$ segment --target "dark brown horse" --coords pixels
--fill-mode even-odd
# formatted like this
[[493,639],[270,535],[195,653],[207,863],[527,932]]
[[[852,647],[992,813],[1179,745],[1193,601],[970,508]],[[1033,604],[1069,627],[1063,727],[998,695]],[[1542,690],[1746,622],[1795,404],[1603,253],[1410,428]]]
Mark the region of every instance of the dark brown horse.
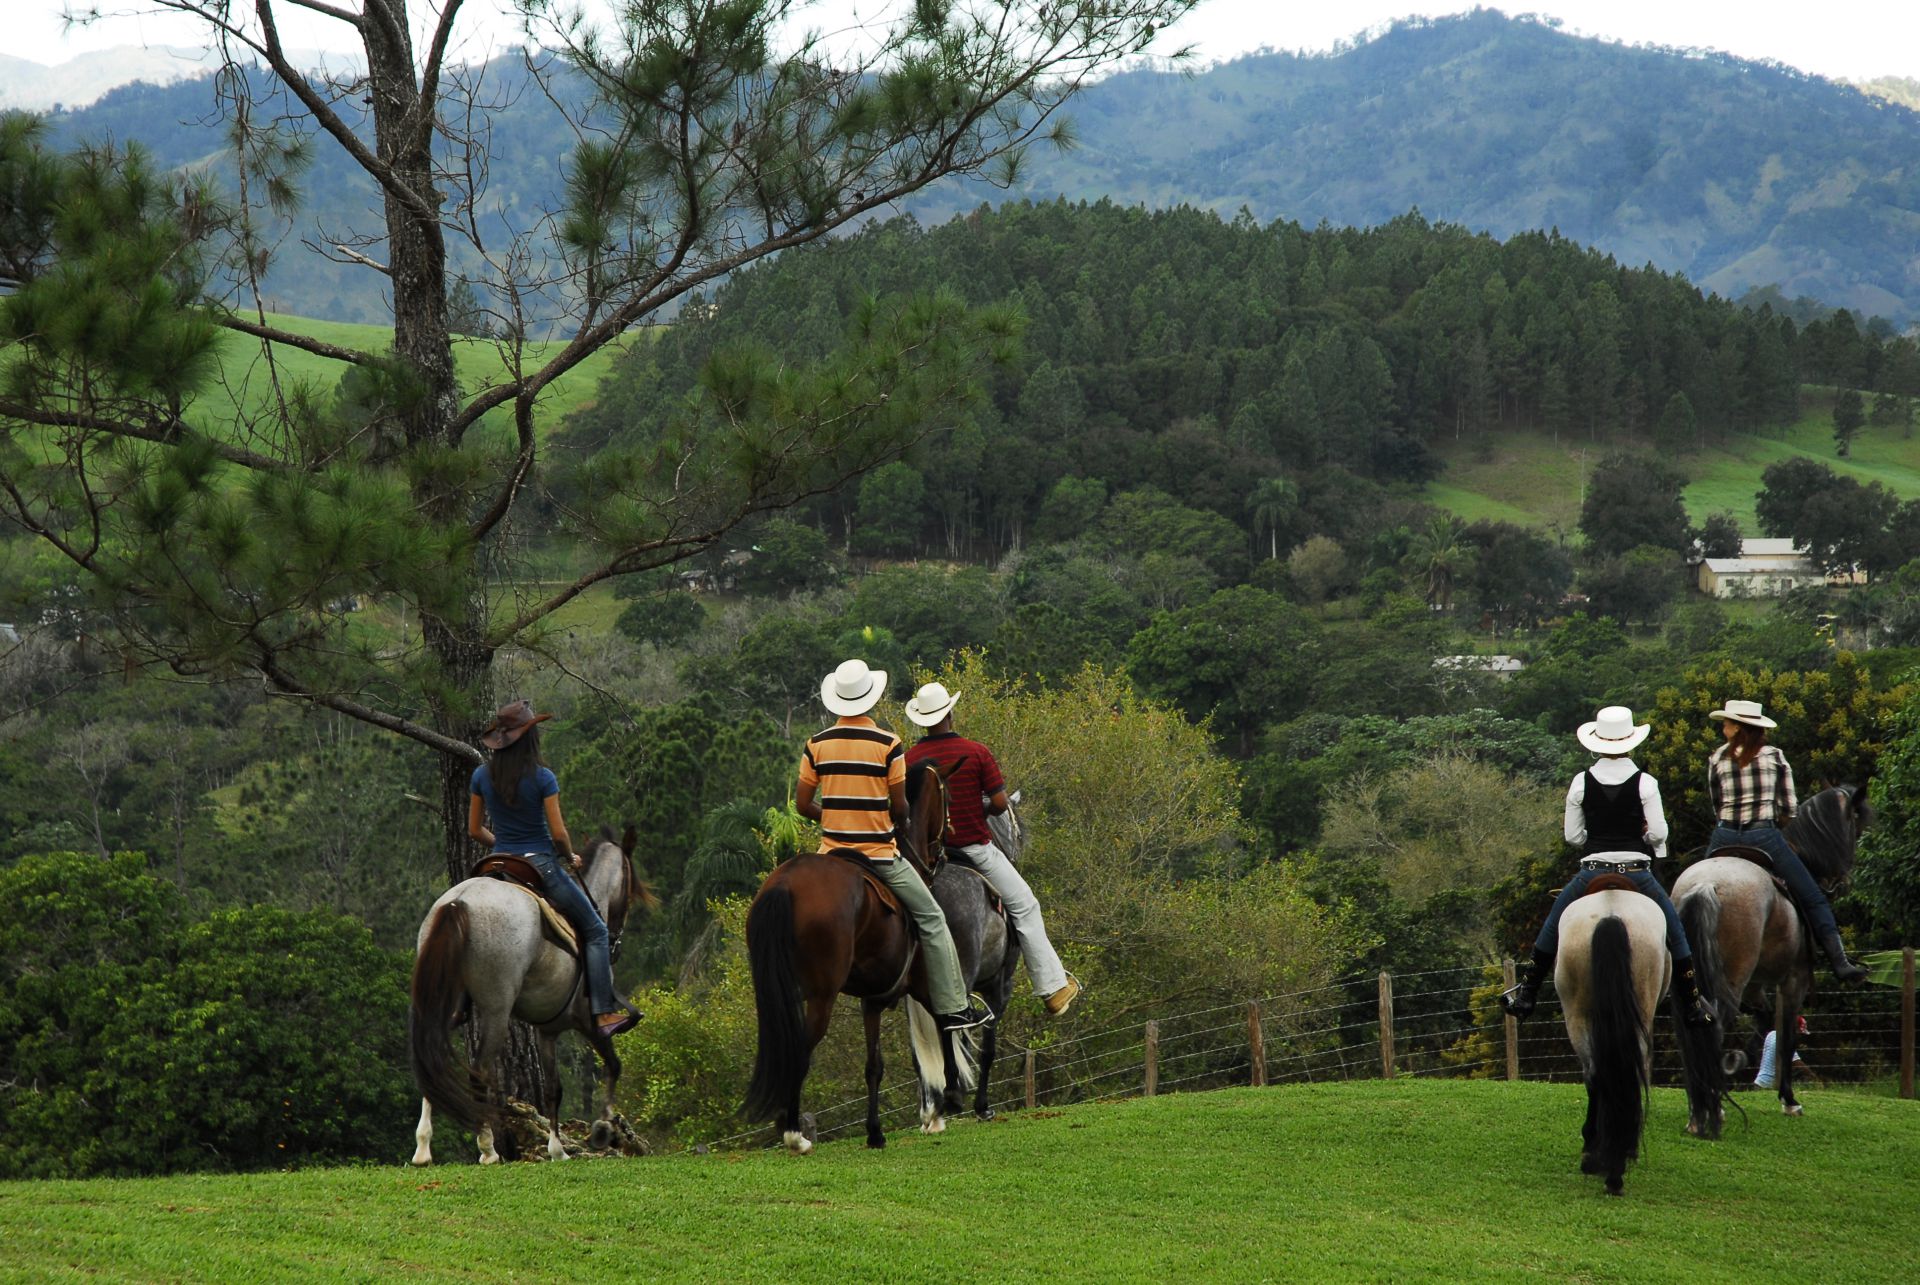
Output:
[[[1784,1115],[1803,1114],[1792,1088],[1792,1061],[1800,1014],[1814,981],[1812,946],[1796,906],[1776,885],[1769,868],[1725,848],[1685,869],[1673,885],[1673,899],[1692,947],[1700,991],[1717,1012],[1716,1032],[1727,1033],[1744,1007],[1776,1030],[1777,1089]],[[1862,787],[1845,785],[1821,791],[1803,804],[1783,833],[1816,881],[1829,891],[1851,874],[1858,837],[1872,816]],[[1718,1139],[1724,1123],[1724,1095],[1690,1095],[1689,1133]],[[1744,1068],[1745,1053],[1727,1053],[1725,1071],[1731,1076]]]
[[[906,994],[928,1004],[923,958],[910,934],[908,915],[883,902],[858,859],[826,854],[806,854],[789,859],[767,877],[748,912],[746,931],[758,1020],[758,1044],[744,1111],[751,1120],[776,1119],[787,1147],[801,1155],[812,1149],[801,1124],[800,1095],[814,1049],[825,1035],[839,994],[861,999],[866,1038],[867,1144],[884,1147],[878,1105],[883,1063],[879,1041],[881,1014]],[[944,781],[932,766],[923,764],[908,770],[909,818],[899,839],[903,855],[926,873],[930,856],[937,860],[946,816]],[[923,1091],[938,1100],[950,1079],[972,1087],[974,1071],[969,1050],[950,1034],[923,1048],[917,1030],[915,1049]]]

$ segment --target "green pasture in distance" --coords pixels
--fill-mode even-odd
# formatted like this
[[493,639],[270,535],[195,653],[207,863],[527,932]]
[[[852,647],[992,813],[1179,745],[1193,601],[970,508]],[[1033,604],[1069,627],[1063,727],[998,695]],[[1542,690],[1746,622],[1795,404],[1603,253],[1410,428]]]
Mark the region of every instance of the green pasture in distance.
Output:
[[[272,403],[274,374],[263,356],[259,340],[236,332],[225,336],[220,382],[200,396],[191,415],[210,428],[224,431],[237,419],[254,417]],[[633,336],[605,346],[555,381],[542,397],[536,424],[543,437],[557,427],[568,413],[591,402],[605,373]],[[338,346],[379,353],[391,345],[391,328],[268,314],[268,324]],[[282,382],[303,381],[331,393],[346,368],[344,363],[288,345],[274,344],[274,365]],[[500,379],[505,368],[501,349],[491,340],[457,338],[454,343],[456,366],[463,391],[469,395]],[[524,360],[533,368],[564,347],[563,340],[530,341]],[[491,411],[482,422],[491,433],[512,434],[510,407]]]
[[[1765,467],[1792,457],[1809,457],[1864,483],[1877,480],[1903,499],[1920,498],[1920,435],[1906,437],[1900,427],[1866,427],[1854,441],[1849,459],[1838,459],[1832,435],[1830,389],[1809,388],[1803,392],[1803,414],[1795,424],[1756,435],[1731,435],[1726,441],[1670,459],[1688,481],[1682,497],[1695,524],[1715,512],[1732,511],[1748,535],[1760,534],[1753,510]],[[1577,529],[1585,477],[1618,446],[1564,433],[1558,442],[1531,430],[1497,432],[1478,443],[1435,443],[1448,467],[1423,493],[1429,501],[1469,521],[1492,519],[1573,532]]]
[[1890,1281],[1911,1275],[1913,1211],[1920,1198],[1920,1106],[1872,1091],[1813,1091],[1802,1119],[1782,1118],[1768,1094],[1742,1094],[1751,1123],[1734,1118],[1718,1144],[1684,1138],[1682,1093],[1656,1089],[1643,1156],[1617,1200],[1575,1168],[1585,1095],[1577,1085],[1402,1079],[1228,1090],[1011,1114],[991,1125],[959,1120],[937,1139],[899,1131],[879,1154],[847,1139],[798,1158],[779,1152],[524,1164],[485,1170],[464,1162],[413,1171],[396,1162],[411,1145],[409,1121],[396,1126],[393,1166],[142,1180],[0,1184],[0,1279],[515,1279],[946,1281],[1037,1275],[1049,1280],[1629,1280],[1637,1282]]

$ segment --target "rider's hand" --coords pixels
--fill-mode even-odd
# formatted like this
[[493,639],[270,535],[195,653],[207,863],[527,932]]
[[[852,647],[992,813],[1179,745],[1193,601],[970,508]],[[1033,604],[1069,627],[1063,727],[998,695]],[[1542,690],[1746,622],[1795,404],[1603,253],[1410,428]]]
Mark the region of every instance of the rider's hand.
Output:
[[571,861],[573,869],[577,872],[583,870],[583,859],[576,853],[571,856]]

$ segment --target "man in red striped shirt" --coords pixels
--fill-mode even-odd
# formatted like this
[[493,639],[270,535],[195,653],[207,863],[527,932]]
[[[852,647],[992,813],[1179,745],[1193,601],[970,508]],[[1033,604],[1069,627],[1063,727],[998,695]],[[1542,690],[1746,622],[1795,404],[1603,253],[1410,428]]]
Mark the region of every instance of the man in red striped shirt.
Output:
[[867,714],[885,693],[888,675],[857,659],[846,661],[822,682],[821,699],[839,720],[807,740],[799,766],[795,805],[800,814],[821,823],[823,852],[844,848],[860,853],[871,871],[892,890],[914,921],[926,959],[929,996],[942,1029],[955,1030],[985,1024],[993,1015],[973,1007],[944,914],[922,877],[897,853],[893,824],[908,819],[905,750],[898,735],[881,727]]
[[959,697],[937,682],[923,686],[905,708],[909,720],[930,731],[906,753],[910,767],[927,761],[947,770],[949,798],[946,846],[961,851],[983,875],[1004,904],[1018,936],[1031,983],[1052,1017],[1066,1012],[1080,991],[1080,984],[1067,973],[1047,937],[1041,909],[1031,889],[1007,856],[993,842],[986,820],[987,813],[1002,814],[1009,808],[1005,782],[993,754],[984,744],[961,737],[954,729],[953,711]]

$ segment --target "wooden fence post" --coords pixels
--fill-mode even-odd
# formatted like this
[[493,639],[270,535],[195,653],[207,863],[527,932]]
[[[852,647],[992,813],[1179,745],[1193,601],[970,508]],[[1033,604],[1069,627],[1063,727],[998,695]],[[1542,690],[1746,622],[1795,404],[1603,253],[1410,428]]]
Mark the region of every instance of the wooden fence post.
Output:
[[1264,1087],[1267,1083],[1267,1069],[1260,1007],[1257,1000],[1248,1002],[1249,1041],[1251,1072],[1250,1082],[1253,1087]]
[[[1503,1020],[1504,1025],[1507,1079],[1512,1082],[1519,1079],[1518,1020],[1506,1015]],[[1516,983],[1516,967],[1513,959],[1505,959],[1503,964],[1504,990],[1512,990]]]
[[1900,1098],[1911,1100],[1915,1095],[1915,1048],[1916,1026],[1915,1005],[1916,959],[1914,947],[1908,946],[1902,952],[1901,1033]]
[[1145,1028],[1144,1047],[1144,1096],[1153,1096],[1157,1095],[1158,1076],[1159,1027],[1157,1019],[1147,1021]]
[[1024,1097],[1026,1109],[1031,1110],[1036,1107],[1035,1066],[1035,1053],[1031,1048],[1025,1051],[1024,1064]]
[[1382,1077],[1391,1079],[1394,1075],[1395,1050],[1394,1046],[1392,978],[1384,969],[1379,975],[1379,1016]]

